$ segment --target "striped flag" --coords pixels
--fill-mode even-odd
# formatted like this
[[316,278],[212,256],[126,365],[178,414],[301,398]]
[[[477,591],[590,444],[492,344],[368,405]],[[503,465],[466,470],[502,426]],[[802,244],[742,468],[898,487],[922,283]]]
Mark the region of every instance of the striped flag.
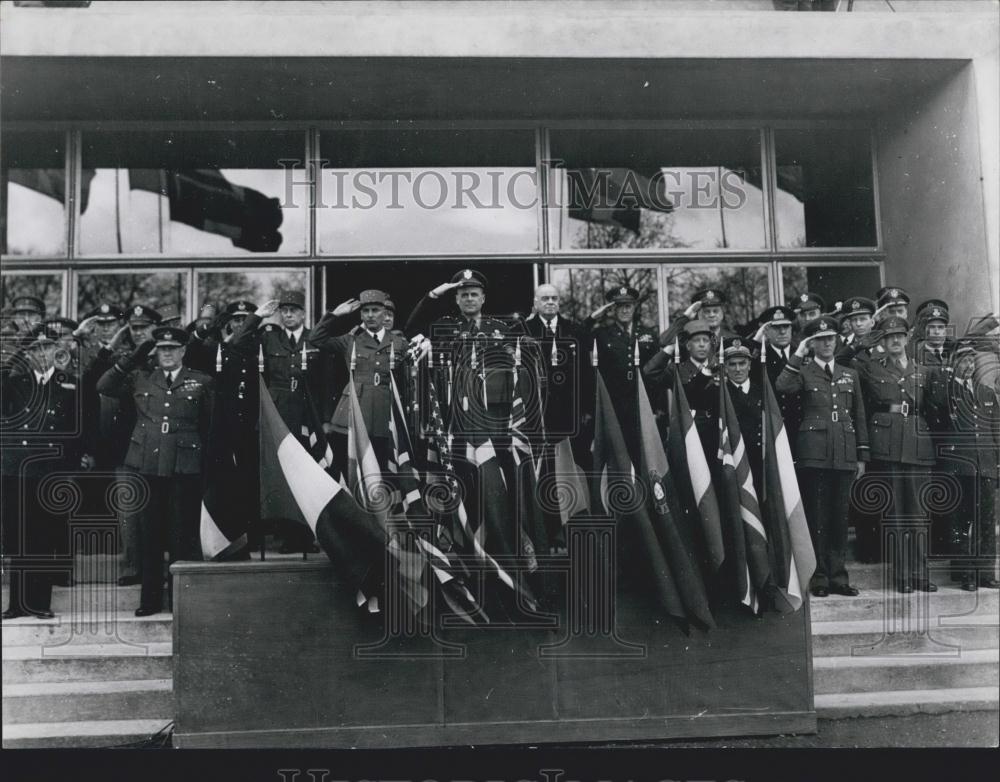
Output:
[[718,456],[721,463],[721,503],[728,533],[726,539],[728,546],[726,559],[736,580],[737,594],[741,602],[756,614],[761,611],[760,597],[770,576],[766,535],[746,448],[726,381],[720,384],[720,431]]
[[224,403],[222,395],[216,395],[211,430],[205,448],[205,465],[199,531],[202,555],[205,560],[222,561],[233,559],[242,553],[248,544],[248,528],[251,515],[254,511],[246,495],[245,476],[237,465],[235,446],[224,423],[224,418],[218,411],[218,406]]
[[769,546],[772,576],[777,588],[778,596],[787,603],[785,611],[795,611],[802,605],[804,590],[816,568],[816,561],[802,503],[787,434],[777,399],[769,378],[764,372],[763,378],[765,401],[765,408],[763,441],[765,448],[764,470],[767,501],[764,516]]
[[[668,442],[675,468],[675,479],[679,474],[689,492],[700,519],[701,537],[707,569],[712,574],[717,572],[725,557],[719,508],[712,484],[712,477],[679,374],[674,370]],[[688,469],[681,470],[682,465]]]

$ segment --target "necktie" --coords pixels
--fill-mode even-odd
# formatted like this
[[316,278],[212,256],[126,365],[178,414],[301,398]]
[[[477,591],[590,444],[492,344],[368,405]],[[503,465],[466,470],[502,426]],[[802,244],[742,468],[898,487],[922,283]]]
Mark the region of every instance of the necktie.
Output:
[[824,364],[824,371],[828,379],[832,381],[833,375],[832,370],[829,363]]
[[290,332],[289,331],[288,337],[289,335],[289,341],[291,346],[293,350],[296,348],[296,338],[294,333]]
[[173,381],[173,373],[169,371],[165,373],[165,374],[168,387],[172,385]]

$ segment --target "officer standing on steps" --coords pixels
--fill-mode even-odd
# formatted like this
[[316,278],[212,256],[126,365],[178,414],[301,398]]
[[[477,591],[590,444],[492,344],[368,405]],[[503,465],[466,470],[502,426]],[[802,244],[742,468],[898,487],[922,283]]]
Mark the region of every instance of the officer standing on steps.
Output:
[[723,368],[728,392],[733,404],[758,497],[762,497],[763,458],[762,435],[763,396],[760,373],[754,374],[752,370],[753,357],[747,342],[737,337],[725,339],[723,350]]
[[[806,323],[802,341],[777,379],[777,392],[799,395],[802,405],[802,420],[796,439],[796,465],[804,508],[811,534],[817,562],[811,585],[813,596],[824,597],[831,593],[855,596],[859,591],[850,585],[845,563],[848,533],[848,513],[853,482],[864,474],[865,464],[869,459],[868,432],[860,382],[856,371],[839,365],[834,359],[838,325],[830,318],[822,317]],[[811,348],[815,357],[806,359]]]
[[[788,307],[776,306],[764,310],[758,317],[759,328],[753,339],[760,344],[764,355],[764,369],[773,388],[781,372],[788,363],[794,351],[792,344],[792,328],[795,315]],[[776,393],[790,443],[794,445],[795,437],[801,418],[801,405],[798,396]],[[751,373],[758,383],[762,382],[760,360],[754,360]]]

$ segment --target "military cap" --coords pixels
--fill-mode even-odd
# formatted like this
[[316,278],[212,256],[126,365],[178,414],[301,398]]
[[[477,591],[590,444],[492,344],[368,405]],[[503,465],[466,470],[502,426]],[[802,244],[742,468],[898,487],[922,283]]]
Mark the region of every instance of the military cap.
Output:
[[714,288],[708,288],[697,292],[692,298],[692,303],[701,301],[704,306],[721,306],[727,303],[727,298],[722,290]]
[[109,322],[124,319],[124,312],[120,307],[107,303],[103,303],[89,313],[87,317],[91,317],[100,322]]
[[11,311],[16,312],[29,311],[44,315],[45,307],[41,299],[33,296],[23,295],[14,298],[11,305]]
[[723,340],[723,360],[739,357],[750,358],[752,354],[750,349],[745,340],[738,337],[730,337]]
[[385,300],[384,304],[384,308],[394,313],[396,312],[395,305],[393,301],[387,297]]
[[54,338],[70,335],[74,332],[79,325],[76,321],[69,318],[59,317],[48,319],[42,323],[47,334]]
[[29,350],[49,344],[50,345],[55,343],[53,336],[43,329],[36,334],[28,338],[25,345],[25,349]]
[[383,291],[375,289],[369,289],[361,292],[359,296],[359,299],[361,306],[372,305],[380,305],[384,306],[387,299],[387,295]]
[[910,300],[909,296],[901,288],[895,287],[887,286],[879,289],[876,293],[877,306],[881,307],[885,305],[900,304],[909,304]]
[[771,325],[790,325],[794,317],[794,313],[786,307],[778,306],[774,306],[765,310],[758,316],[757,321],[760,325],[766,324]]
[[637,289],[629,286],[620,286],[610,290],[606,294],[606,301],[616,303],[636,303],[639,297],[639,293]]
[[810,309],[818,309],[822,312],[825,308],[825,300],[817,293],[806,292],[799,295],[795,300],[794,311],[799,312]]
[[466,287],[479,287],[485,290],[487,286],[487,279],[482,273],[471,269],[465,269],[456,273],[451,280],[452,283],[457,283],[459,288]]
[[286,292],[280,297],[278,307],[283,307],[288,306],[297,307],[301,309],[305,309],[304,303],[305,299],[303,293],[293,292]]
[[138,323],[142,322],[146,323],[157,324],[162,321],[162,316],[155,310],[144,305],[135,305],[126,313],[126,318],[129,323]]
[[228,304],[225,311],[226,314],[235,317],[245,317],[255,312],[257,308],[253,302],[246,300],[237,300]]
[[873,316],[876,308],[875,303],[870,299],[864,297],[856,296],[843,301],[842,312],[842,317],[851,317],[855,315],[866,314]]
[[925,322],[936,321],[942,321],[946,323],[950,322],[950,315],[947,306],[943,306],[938,302],[926,307],[923,311],[918,311],[918,315],[922,315]]
[[905,318],[895,316],[891,316],[882,321],[880,328],[883,336],[894,334],[908,334],[909,330],[909,324]]
[[689,339],[699,334],[705,334],[711,336],[712,332],[710,326],[705,320],[695,319],[684,325],[684,331],[685,339]]
[[915,314],[917,315],[921,314],[925,309],[936,307],[947,311],[949,309],[949,305],[942,299],[931,298],[923,301],[916,307]]
[[189,332],[181,328],[173,326],[160,326],[153,330],[152,335],[157,347],[172,346],[181,346],[186,345],[190,338]]
[[810,321],[803,326],[803,338],[818,338],[832,336],[837,336],[839,332],[838,324],[831,318],[824,316]]

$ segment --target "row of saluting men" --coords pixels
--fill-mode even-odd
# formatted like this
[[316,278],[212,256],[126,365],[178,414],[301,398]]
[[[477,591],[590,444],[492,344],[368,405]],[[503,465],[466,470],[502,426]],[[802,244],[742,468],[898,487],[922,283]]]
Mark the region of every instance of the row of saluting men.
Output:
[[[234,446],[234,454],[247,479],[254,482],[258,464],[255,424],[258,409],[256,372],[262,370],[271,398],[292,433],[300,433],[314,399],[341,469],[346,462],[346,395],[325,393],[331,378],[352,376],[375,453],[384,467],[389,451],[389,370],[424,355],[449,399],[452,430],[490,432],[501,450],[507,443],[514,355],[534,370],[546,439],[570,437],[578,463],[586,468],[592,419],[592,362],[601,369],[631,451],[636,446],[638,422],[629,391],[642,376],[660,413],[666,410],[666,392],[678,372],[710,465],[716,462],[719,383],[728,381],[756,479],[760,479],[762,371],[778,390],[818,562],[811,593],[857,594],[846,573],[847,526],[853,522],[869,557],[879,555],[879,521],[919,514],[920,486],[935,465],[957,476],[962,486],[959,508],[934,522],[954,555],[977,553],[961,576],[963,588],[997,587],[993,572],[998,436],[997,388],[980,369],[996,356],[986,333],[995,319],[960,340],[951,339],[947,304],[937,299],[920,305],[913,330],[905,320],[910,299],[900,288],[883,288],[874,301],[856,296],[839,304],[840,315],[824,314],[821,297],[804,293],[793,308],[770,307],[748,326],[733,330],[725,323],[725,293],[707,288],[659,336],[636,321],[639,293],[629,286],[616,287],[581,325],[561,317],[558,293],[551,284],[537,287],[531,317],[499,319],[484,314],[487,284],[484,274],[467,268],[431,291],[417,305],[402,332],[393,328],[394,309],[383,291],[363,291],[306,328],[303,300],[293,295],[259,306],[239,300],[214,319],[204,316],[186,329],[162,325],[155,310],[139,304],[126,313],[105,302],[80,325],[61,319],[44,322],[41,302],[24,296],[14,302],[17,350],[4,354],[4,435],[24,430],[23,446],[43,445],[45,431],[80,432],[71,444],[64,439],[60,463],[31,461],[29,447],[4,447],[3,478],[7,489],[26,478],[25,491],[4,491],[5,550],[54,550],[60,521],[37,495],[37,483],[54,469],[116,468],[141,474],[151,489],[147,504],[124,537],[142,584],[139,614],[155,613],[162,602],[161,566],[165,546],[172,560],[199,557],[197,534],[199,485],[213,412]],[[891,555],[898,590],[937,589],[926,576],[924,537],[899,534]],[[13,588],[8,614],[50,614],[51,579],[28,572],[22,593]],[[890,507],[867,513],[851,500],[851,487],[867,467],[890,487]],[[247,491],[245,513],[255,516],[255,492]],[[69,420],[76,409],[84,409],[86,422]],[[28,359],[23,372],[16,369],[18,355]],[[352,326],[346,320],[356,312],[362,322]],[[451,300],[459,312],[443,314]]]

